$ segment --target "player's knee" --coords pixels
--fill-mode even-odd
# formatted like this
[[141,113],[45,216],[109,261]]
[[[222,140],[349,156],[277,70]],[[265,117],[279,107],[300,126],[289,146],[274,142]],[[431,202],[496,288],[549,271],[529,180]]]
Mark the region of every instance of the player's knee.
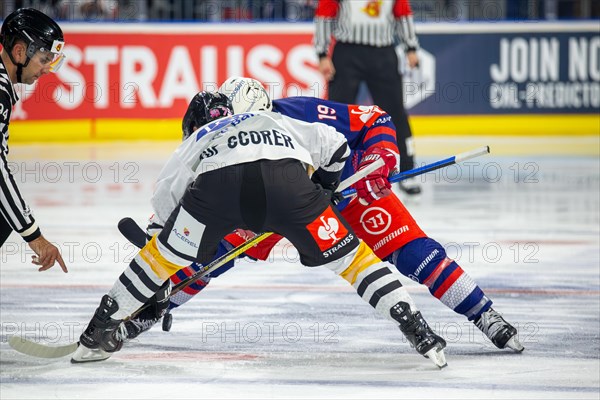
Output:
[[148,265],[157,276],[164,280],[168,279],[178,271],[189,264],[186,260],[180,258],[173,254],[157,240],[156,235],[141,249],[137,257],[139,262]]
[[356,249],[341,259],[331,263],[327,266],[351,284],[353,285],[359,275],[373,265],[382,262],[374,253],[371,248],[366,245],[362,240],[360,242]]
[[447,258],[445,249],[436,241],[430,238],[418,238],[408,243],[400,249],[393,253],[392,260],[397,269],[404,275],[419,283],[426,283],[440,264]]

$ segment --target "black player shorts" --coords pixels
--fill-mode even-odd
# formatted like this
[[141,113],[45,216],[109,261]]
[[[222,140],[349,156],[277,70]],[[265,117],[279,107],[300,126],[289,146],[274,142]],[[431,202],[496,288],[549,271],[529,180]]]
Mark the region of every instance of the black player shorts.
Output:
[[278,160],[262,160],[230,166],[199,175],[184,195],[179,205],[170,216],[158,239],[176,258],[205,264],[213,259],[219,241],[227,234],[238,228],[251,230],[255,232],[275,232],[287,238],[298,250],[303,265],[318,266],[343,257],[358,245],[358,239],[350,226],[331,203],[329,195],[311,181],[300,161],[292,159]]

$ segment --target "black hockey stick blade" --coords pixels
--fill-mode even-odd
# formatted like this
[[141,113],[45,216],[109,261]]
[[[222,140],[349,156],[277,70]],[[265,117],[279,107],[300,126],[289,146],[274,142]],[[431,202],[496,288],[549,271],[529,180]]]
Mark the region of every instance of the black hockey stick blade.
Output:
[[146,234],[133,219],[129,217],[125,217],[118,222],[118,228],[120,232],[126,239],[140,249],[146,245]]

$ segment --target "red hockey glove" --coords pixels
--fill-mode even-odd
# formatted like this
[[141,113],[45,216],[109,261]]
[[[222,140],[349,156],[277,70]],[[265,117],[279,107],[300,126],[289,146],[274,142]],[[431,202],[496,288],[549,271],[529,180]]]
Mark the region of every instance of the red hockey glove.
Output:
[[365,152],[361,161],[358,167],[358,171],[364,168],[368,165],[380,159],[384,159],[385,165],[376,170],[358,182],[354,185],[360,202],[364,205],[370,204],[376,200],[385,197],[391,193],[391,186],[388,178],[390,171],[395,169],[397,162],[396,156],[392,151],[382,148],[372,148]]

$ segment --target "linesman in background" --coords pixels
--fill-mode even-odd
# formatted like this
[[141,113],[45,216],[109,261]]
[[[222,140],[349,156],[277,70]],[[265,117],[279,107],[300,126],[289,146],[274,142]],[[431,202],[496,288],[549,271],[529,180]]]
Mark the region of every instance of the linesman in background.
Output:
[[1,134],[0,151],[0,248],[5,243],[12,231],[19,233],[36,255],[33,259],[33,264],[40,266],[39,271],[49,270],[57,261],[65,273],[67,269],[58,248],[52,244],[42,235],[29,207],[23,198],[8,165],[8,143],[9,135],[8,128],[11,116],[12,108],[18,100],[13,85],[17,83],[32,84],[41,76],[58,69],[64,59],[62,52],[64,45],[63,33],[57,23],[40,11],[30,8],[22,8],[13,12],[4,20],[0,33],[2,48],[0,52],[0,130]]
[[[394,45],[399,42],[405,50],[408,67],[413,68],[418,67],[418,59],[416,51],[419,46],[413,23],[412,12],[408,0],[319,0],[314,18],[315,26],[314,45],[319,58],[319,69],[328,83],[329,100],[351,104],[355,104],[360,82],[365,82],[372,96],[374,102],[391,116],[396,129],[397,140],[401,158],[400,164],[401,172],[414,168],[414,154],[411,131],[403,100],[402,76],[399,71],[399,62]],[[422,191],[416,180],[413,178],[399,183],[401,190],[411,195],[418,195]],[[329,50],[332,35],[336,41],[331,56]]]

